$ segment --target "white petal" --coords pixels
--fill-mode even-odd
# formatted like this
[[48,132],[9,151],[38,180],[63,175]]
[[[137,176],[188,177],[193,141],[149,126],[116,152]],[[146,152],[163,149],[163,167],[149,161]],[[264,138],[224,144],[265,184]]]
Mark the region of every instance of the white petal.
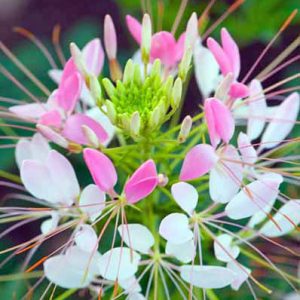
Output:
[[238,263],[238,262],[232,261],[227,263],[227,268],[231,270],[236,274],[236,278],[235,279],[232,283],[231,286],[233,290],[239,290],[240,286],[246,281],[249,276],[251,272],[251,270]]
[[263,92],[263,88],[260,82],[256,79],[251,81],[249,88],[250,90],[250,99],[246,101],[248,101],[249,111],[247,129],[247,134],[251,140],[258,138],[261,134],[263,130],[265,124],[266,116],[266,112],[267,108],[265,96]]
[[219,66],[211,52],[207,48],[202,46],[200,39],[196,41],[194,49],[194,59],[195,75],[197,84],[204,98],[207,98],[216,88],[218,84],[220,78],[219,73]]
[[230,270],[226,268],[217,266],[212,266],[186,265],[181,267],[181,275],[182,279],[189,283],[190,283],[197,287],[202,288],[215,289],[224,287],[231,284],[235,279],[235,273]]
[[228,262],[238,257],[240,250],[238,246],[236,246],[232,245],[233,238],[230,235],[226,234],[221,234],[221,235],[217,237],[217,241],[214,241],[214,252],[217,259],[224,262]]
[[240,153],[241,153],[243,162],[247,163],[248,164],[253,164],[256,162],[257,158],[257,153],[253,146],[252,145],[248,136],[242,132],[241,131],[238,137],[238,146]]
[[39,119],[46,111],[47,113],[47,104],[43,103],[40,104],[36,103],[32,103],[28,104],[12,106],[8,110],[15,114],[21,118],[28,119]]
[[194,258],[196,254],[194,242],[194,240],[190,240],[182,244],[174,244],[168,241],[167,242],[165,252],[166,250],[166,254],[171,255],[175,257],[180,261],[184,263],[188,263],[192,261]]
[[197,205],[198,199],[198,193],[196,189],[190,184],[183,182],[178,182],[180,183],[173,184],[171,188],[171,191],[174,198],[177,203],[187,214],[191,215],[195,209]]
[[128,296],[126,300],[146,300],[146,299],[142,294],[138,293],[134,293],[129,295]]
[[95,100],[92,95],[85,82],[83,82],[81,90],[80,99],[81,99],[83,103],[87,104],[89,106],[94,107],[96,105]]
[[59,84],[59,81],[60,83],[62,77],[63,71],[59,69],[51,69],[52,70],[49,70],[48,74],[49,76],[55,83]]
[[126,245],[134,250],[135,250],[142,253],[148,253],[150,249],[154,244],[154,238],[152,234],[148,228],[142,225],[138,224],[129,224],[125,225],[121,225],[118,227],[118,231],[123,240],[126,244]]
[[41,223],[41,230],[42,234],[47,234],[57,228],[57,227],[59,220],[59,214],[55,212],[52,213],[50,218],[46,220]]
[[81,193],[79,202],[80,210],[87,214],[90,219],[92,222],[96,220],[101,214],[105,206],[105,199],[106,197],[104,192],[100,190],[98,186],[93,184],[89,185],[83,189],[82,193]]
[[300,300],[300,294],[297,292],[292,292],[294,293],[290,293],[283,297],[283,300]]
[[[107,133],[109,138],[105,141],[104,146],[107,146],[111,141],[116,131],[114,124],[113,126],[112,124],[108,117],[102,112],[100,110],[98,107],[93,107],[95,108],[89,109],[86,113],[87,115],[92,118],[96,121],[99,122]],[[104,106],[103,109],[105,110]]]
[[91,253],[97,250],[98,248],[98,238],[96,233],[92,226],[86,224],[82,224],[76,231],[74,239],[77,246],[83,251],[85,251]]
[[[270,237],[278,237],[286,234],[292,231],[295,227],[299,225],[300,221],[300,200],[291,200],[283,205],[273,217],[273,220],[269,220],[262,228],[260,231],[263,235]],[[278,225],[280,228],[279,230]]]
[[120,280],[124,280],[134,276],[138,268],[138,264],[141,258],[139,254],[132,250],[128,248],[123,247],[123,248],[119,247],[108,251],[100,258],[99,265],[100,274],[106,279],[115,281],[116,279]]
[[53,184],[51,188],[59,191],[60,195],[59,203],[60,202],[68,205],[72,204],[79,194],[80,192],[79,184],[78,183],[75,172],[70,162],[61,154],[54,150],[52,150],[49,154],[47,159],[46,164],[50,173],[51,181]]
[[281,143],[288,135],[291,131],[295,124],[299,112],[300,104],[300,99],[298,93],[293,93],[282,102],[276,109],[271,120],[262,137],[261,144],[261,149],[269,149],[274,147]]
[[186,242],[192,239],[193,235],[192,231],[189,228],[189,220],[186,215],[179,213],[173,213],[168,215],[162,220],[160,225],[159,230],[160,235],[168,241],[174,244],[181,244]]
[[239,155],[237,151],[234,147],[230,145],[224,148],[220,156],[220,160],[210,172],[209,183],[209,188],[210,196],[213,201],[221,203],[225,203],[229,202],[232,198],[238,191],[240,187],[243,176],[243,171],[242,162]]
[[118,282],[123,289],[124,289],[127,294],[139,293],[142,290],[140,285],[135,276],[126,279],[120,280]]
[[264,178],[259,179],[245,186],[230,202],[226,207],[225,210],[230,218],[235,219],[240,219],[249,217],[260,211],[265,211],[270,205],[277,197],[279,192],[278,188],[280,183],[276,182],[275,183],[272,179]]

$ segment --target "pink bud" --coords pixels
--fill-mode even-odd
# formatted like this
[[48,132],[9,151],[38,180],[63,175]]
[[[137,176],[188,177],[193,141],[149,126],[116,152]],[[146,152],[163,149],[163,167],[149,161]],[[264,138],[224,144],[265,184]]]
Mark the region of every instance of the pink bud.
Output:
[[113,60],[116,59],[117,47],[117,40],[115,28],[114,24],[110,15],[106,15],[104,21],[104,39],[105,49],[109,60]]
[[38,124],[37,127],[38,131],[46,138],[51,141],[60,146],[67,149],[69,145],[68,141],[60,134],[49,127],[41,124]]
[[141,23],[140,23],[133,17],[129,15],[127,15],[126,18],[126,23],[129,30],[131,34],[138,44],[141,44],[142,36],[142,27]]
[[117,181],[117,174],[114,166],[111,160],[107,156],[100,152],[94,149],[86,148],[83,152],[83,156],[86,164],[91,174],[94,181],[102,191],[109,193],[113,193],[113,189]]
[[244,84],[239,82],[235,82],[231,84],[229,92],[230,97],[234,98],[232,99],[244,98],[249,96],[249,88]]

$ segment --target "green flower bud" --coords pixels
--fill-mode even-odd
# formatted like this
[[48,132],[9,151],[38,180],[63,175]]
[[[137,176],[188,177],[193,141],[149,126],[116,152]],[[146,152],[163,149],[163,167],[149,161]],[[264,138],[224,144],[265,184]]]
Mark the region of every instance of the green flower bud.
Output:
[[175,81],[174,85],[172,89],[171,105],[173,109],[177,108],[179,105],[181,100],[182,92],[182,82],[180,78],[177,78]]

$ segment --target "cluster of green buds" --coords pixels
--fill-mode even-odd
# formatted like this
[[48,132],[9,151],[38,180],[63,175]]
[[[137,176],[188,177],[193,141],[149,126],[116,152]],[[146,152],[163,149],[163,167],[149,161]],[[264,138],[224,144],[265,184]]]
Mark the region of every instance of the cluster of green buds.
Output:
[[182,82],[180,78],[175,79],[170,75],[164,80],[162,74],[160,59],[155,60],[149,73],[142,74],[141,65],[135,63],[130,59],[126,64],[124,71],[122,80],[117,80],[115,84],[109,78],[104,78],[102,83],[106,93],[107,97],[104,101],[104,105],[106,106],[107,114],[113,124],[134,139],[141,139],[155,133],[176,111],[180,103],[182,92]]

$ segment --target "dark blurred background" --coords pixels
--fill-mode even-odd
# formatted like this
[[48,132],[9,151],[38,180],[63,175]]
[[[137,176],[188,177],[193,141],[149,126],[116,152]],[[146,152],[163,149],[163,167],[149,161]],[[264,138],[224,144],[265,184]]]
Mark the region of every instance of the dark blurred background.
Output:
[[[0,40],[50,89],[55,88],[55,84],[48,78],[49,63],[37,48],[25,38],[12,30],[15,26],[23,27],[31,32],[46,45],[50,52],[54,54],[51,37],[54,26],[58,24],[61,26],[61,43],[65,57],[69,56],[68,46],[71,41],[75,42],[81,47],[92,38],[97,37],[102,38],[104,16],[109,13],[115,22],[118,38],[118,57],[122,65],[135,52],[137,46],[131,37],[125,25],[125,15],[130,14],[141,20],[142,13],[140,0],[9,0],[0,0]],[[241,47],[242,65],[242,76],[247,72],[266,45],[276,33],[284,21],[295,8],[300,8],[300,0],[246,0],[244,4],[221,24],[228,28]],[[300,16],[298,15],[289,27],[274,45],[254,74],[258,74],[266,66],[292,42],[300,32]],[[181,0],[159,0],[150,2],[154,25],[157,21],[157,11],[162,8],[163,14],[163,29],[170,31],[180,5]],[[0,299],[20,299],[25,285],[15,281],[1,282],[0,276]],[[184,107],[183,115],[187,113],[192,114],[196,111],[201,100],[201,96],[192,76],[188,90],[186,103]],[[11,72],[36,96],[41,96],[40,91],[0,52],[0,63]],[[177,36],[183,31],[187,20],[192,12],[196,11],[199,17],[209,0],[190,0],[185,11],[182,21],[177,32]],[[11,97],[17,99],[27,99],[25,95],[3,76],[0,73],[0,96]],[[17,172],[12,149],[0,149],[0,169]],[[10,237],[8,241],[0,240],[1,250],[5,247],[6,243],[11,245],[24,240],[24,236],[34,235],[39,228],[26,227]],[[224,0],[217,0],[211,12],[208,26],[225,12],[234,1]],[[299,59],[296,63],[280,72],[264,83],[269,85],[300,70]],[[19,258],[15,264],[9,264],[0,274],[18,272],[18,265],[23,259]],[[245,298],[236,298],[229,290],[221,299],[247,299]],[[287,290],[286,285],[278,281],[278,287],[283,291]],[[219,27],[211,34],[219,40]],[[0,196],[9,191],[0,187]],[[74,295],[68,299],[82,299]],[[299,127],[293,134],[299,136]],[[299,85],[300,81],[291,83],[291,85]],[[297,195],[297,191],[291,190],[292,194]],[[0,144],[9,142],[0,140]],[[260,276],[265,276],[262,270]],[[103,74],[107,74],[106,67]],[[293,260],[291,264],[296,264]],[[34,299],[39,299],[35,295]],[[262,299],[272,299],[267,297]]]

